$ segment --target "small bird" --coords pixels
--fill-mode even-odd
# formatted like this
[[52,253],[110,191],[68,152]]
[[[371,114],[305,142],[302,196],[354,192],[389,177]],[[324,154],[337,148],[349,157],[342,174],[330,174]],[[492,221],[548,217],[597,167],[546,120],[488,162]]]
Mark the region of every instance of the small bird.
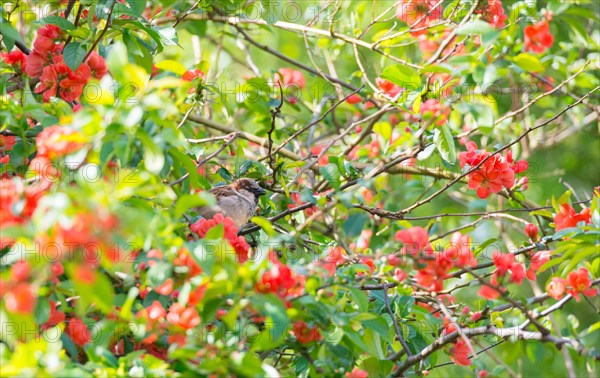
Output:
[[241,178],[228,185],[219,186],[211,189],[210,193],[216,197],[217,202],[217,206],[204,206],[197,209],[198,213],[206,219],[210,219],[219,213],[226,217],[230,217],[239,228],[247,223],[255,213],[260,196],[264,195],[266,192],[254,179],[246,178]]

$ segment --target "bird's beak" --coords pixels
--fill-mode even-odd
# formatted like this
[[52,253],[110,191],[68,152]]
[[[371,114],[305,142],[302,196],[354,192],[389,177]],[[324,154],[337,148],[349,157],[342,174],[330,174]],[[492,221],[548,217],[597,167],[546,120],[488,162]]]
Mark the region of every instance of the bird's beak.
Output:
[[258,191],[257,189],[257,194],[260,196],[264,195],[265,193],[266,195],[266,190],[261,187],[259,187]]

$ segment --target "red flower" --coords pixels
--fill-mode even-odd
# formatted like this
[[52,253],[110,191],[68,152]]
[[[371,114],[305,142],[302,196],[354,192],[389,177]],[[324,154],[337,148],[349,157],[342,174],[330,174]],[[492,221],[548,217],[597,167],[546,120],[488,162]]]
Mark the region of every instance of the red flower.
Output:
[[322,337],[317,327],[309,327],[304,321],[300,320],[293,323],[293,333],[297,339],[301,344],[307,344],[313,342],[320,341]]
[[200,318],[195,308],[187,308],[178,302],[171,305],[171,306],[167,315],[167,320],[172,324],[179,327],[187,330],[195,327],[200,324]]
[[[487,285],[482,285],[479,291],[478,290],[478,295],[490,300],[497,299],[501,294],[499,291]],[[490,279],[490,284],[495,287],[499,286],[498,285],[496,274],[493,274]]]
[[21,51],[16,49],[9,53],[5,52],[0,53],[0,59],[7,64],[17,67],[22,71],[25,71],[26,66],[26,62],[27,56]]
[[182,249],[178,252],[178,256],[172,261],[175,266],[186,267],[188,270],[188,277],[193,277],[198,275],[203,271],[186,249]]
[[262,293],[268,293],[270,292],[278,294],[279,296],[284,297],[288,295],[290,291],[300,283],[296,275],[288,266],[277,261],[268,271],[264,272],[261,278],[256,285],[256,290]]
[[589,278],[589,271],[585,268],[581,267],[576,271],[569,273],[567,277],[567,281],[570,287],[568,291],[578,302],[579,300],[579,294],[581,293],[587,296],[593,296],[597,294],[597,288],[591,288],[591,282]]
[[76,345],[83,346],[91,341],[91,333],[87,326],[81,319],[74,317],[69,321],[68,325],[65,330],[65,332],[71,339]]
[[356,367],[350,372],[346,372],[345,375],[346,378],[368,378],[368,372],[367,372],[364,370],[359,369]]
[[74,271],[74,275],[73,279],[78,282],[91,285],[96,282],[96,273],[95,268],[87,264],[83,264],[76,267]]
[[28,281],[30,274],[30,266],[29,262],[25,261],[18,261],[12,266],[11,270],[11,274],[10,276],[11,280],[16,282],[23,281]]
[[548,284],[546,289],[550,297],[551,297],[557,300],[560,300],[564,294],[566,290],[567,281],[565,279],[558,277],[553,277],[551,281]]
[[56,310],[56,303],[53,301],[49,300],[50,308],[50,314],[48,320],[41,326],[41,330],[45,330],[53,327],[60,323],[65,321],[65,316],[64,312]]
[[26,61],[25,71],[30,78],[35,78],[40,76],[49,58],[48,54],[44,53],[40,53],[39,51],[34,50],[27,56]]
[[456,343],[452,348],[450,352],[452,361],[459,365],[464,366],[470,366],[472,361],[468,358],[469,356],[469,347],[463,339],[459,339]]
[[429,99],[421,105],[420,112],[424,120],[429,121],[436,126],[441,126],[445,124],[452,109],[442,104],[436,99]]
[[588,208],[583,209],[578,215],[572,206],[568,204],[563,204],[560,208],[560,212],[555,215],[554,219],[555,227],[555,232],[567,228],[576,227],[579,222],[591,223],[591,216],[590,209]]
[[531,240],[536,241],[538,240],[538,227],[531,223],[527,223],[525,227],[525,232]]
[[527,278],[533,281],[536,277],[535,272],[543,265],[550,260],[551,254],[552,253],[549,249],[544,251],[539,251],[534,254],[531,258],[530,267],[527,271]]
[[395,241],[402,241],[403,245],[401,252],[403,254],[409,253],[415,255],[420,252],[424,252],[427,254],[432,254],[433,250],[429,242],[428,238],[428,234],[426,230],[420,227],[413,227],[406,230],[402,230],[398,231],[395,235]]
[[55,40],[59,38],[61,34],[61,29],[57,26],[49,24],[43,27],[37,31],[37,35],[34,43],[33,48],[41,53],[49,53],[53,50],[54,46]]
[[100,79],[107,73],[107,67],[103,57],[99,55],[96,51],[92,51],[92,52],[86,61],[87,64],[93,73],[95,78]]
[[32,313],[36,302],[36,297],[34,296],[32,288],[30,284],[26,282],[20,282],[8,290],[5,296],[4,300],[6,308],[10,313],[24,314],[24,315]]
[[359,261],[360,261],[360,263],[368,266],[372,274],[374,272],[375,268],[375,266],[372,258],[368,257],[361,257]]
[[344,257],[344,251],[342,247],[336,246],[338,247],[333,247],[329,249],[327,256],[323,260],[319,262],[319,265],[329,272],[333,276],[338,266],[346,261]]
[[[462,169],[466,165],[473,167],[479,165],[484,159],[488,159],[480,167],[468,175],[469,179],[468,186],[471,189],[476,189],[477,195],[481,198],[487,198],[492,193],[497,193],[501,191],[503,187],[510,188],[514,185],[515,179],[515,172],[511,166],[510,161],[505,158],[498,153],[489,158],[489,154],[486,150],[477,151],[477,145],[472,141],[467,144],[467,152],[461,152],[459,155],[460,164]],[[523,168],[520,164],[517,168],[521,169]],[[512,159],[509,154],[509,160],[513,160]]]
[[170,295],[173,290],[174,283],[172,278],[168,278],[160,285],[154,289],[156,292],[162,295]]
[[497,269],[496,271],[499,276],[504,276],[511,268],[514,262],[515,258],[514,254],[503,254],[497,251],[493,255],[493,262]]
[[277,71],[279,73],[275,75],[274,83],[278,84],[280,83],[285,88],[291,86],[295,86],[301,89],[305,87],[306,84],[304,76],[302,72],[291,68],[282,68]]
[[205,73],[200,70],[196,69],[192,71],[189,70],[185,72],[182,76],[182,80],[187,81],[192,81],[197,78],[205,78]]
[[508,18],[505,13],[503,7],[501,0],[488,0],[487,8],[479,12],[482,16],[482,19],[490,23],[493,27],[498,28],[505,26],[505,22]]
[[68,102],[72,102],[79,99],[79,98],[83,92],[83,88],[87,83],[91,76],[91,72],[90,68],[86,63],[82,63],[75,72],[71,71],[68,73],[67,78],[60,81],[60,95],[64,100]]
[[510,269],[511,272],[511,276],[510,281],[517,284],[517,285],[521,285],[521,284],[523,280],[526,276],[525,267],[521,264],[513,264]]
[[408,276],[404,271],[399,268],[396,268],[394,271],[394,279],[399,282],[404,282]]
[[146,308],[147,315],[150,320],[155,321],[159,321],[165,318],[167,314],[167,312],[159,301],[155,300],[150,306]]
[[45,128],[37,135],[36,140],[37,149],[39,155],[46,156],[51,159],[69,154],[82,148],[83,144],[83,136],[76,131],[59,125]]
[[8,136],[0,135],[0,152],[3,153],[12,150],[12,149],[16,143],[16,136]]
[[347,98],[346,101],[348,104],[356,104],[362,102],[362,97],[359,95],[355,93],[354,93]]
[[414,36],[427,33],[427,27],[436,20],[442,19],[441,4],[438,0],[402,0],[397,3],[396,13],[396,17],[403,22],[409,25],[411,29],[411,34]]
[[380,78],[376,78],[376,84],[380,90],[381,90],[387,95],[392,98],[396,97],[402,90],[402,88],[388,80]]
[[525,37],[524,39],[525,51],[531,51],[535,53],[541,53],[552,46],[554,41],[554,37],[549,30],[549,25],[547,20],[543,20],[533,25],[529,25],[525,27],[524,31]]
[[42,97],[45,102],[50,102],[51,97],[55,97],[57,92],[58,76],[54,65],[50,65],[43,68],[43,72],[40,79],[40,83],[35,89],[35,93],[43,93]]
[[224,237],[235,250],[239,262],[243,263],[247,261],[249,256],[250,247],[243,236],[237,236],[238,228],[230,217],[225,218],[222,214],[217,214],[211,219],[200,219],[190,226],[190,230],[195,233],[201,238],[204,238],[207,232],[218,224],[223,224],[224,228]]
[[451,245],[441,256],[454,264],[459,267],[471,266],[472,267],[477,265],[477,261],[469,245],[470,243],[470,237],[467,235],[463,235],[459,232],[455,232],[452,236],[451,241]]

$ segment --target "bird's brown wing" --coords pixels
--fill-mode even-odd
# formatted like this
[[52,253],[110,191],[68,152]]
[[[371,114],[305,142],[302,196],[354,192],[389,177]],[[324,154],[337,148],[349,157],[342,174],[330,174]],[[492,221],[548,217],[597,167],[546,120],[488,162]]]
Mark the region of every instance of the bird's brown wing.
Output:
[[210,189],[210,192],[216,197],[218,206],[205,206],[195,209],[199,214],[206,219],[210,219],[219,213],[226,217],[230,217],[238,227],[240,227],[248,222],[253,213],[253,211],[250,199],[243,199],[241,194],[229,186],[221,186]]

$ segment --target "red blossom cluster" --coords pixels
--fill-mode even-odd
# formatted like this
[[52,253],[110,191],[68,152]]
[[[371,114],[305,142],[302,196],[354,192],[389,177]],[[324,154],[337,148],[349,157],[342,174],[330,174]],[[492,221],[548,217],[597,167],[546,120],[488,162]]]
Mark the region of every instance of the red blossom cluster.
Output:
[[450,107],[446,106],[435,99],[428,99],[421,105],[420,112],[422,119],[430,124],[437,126],[443,126],[447,121],[451,111]]
[[505,23],[508,17],[505,13],[501,0],[488,0],[486,4],[481,4],[476,12],[476,13],[481,14],[483,20],[491,24],[493,27],[498,28],[505,26]]
[[483,199],[487,198],[492,193],[498,193],[504,188],[512,188],[515,184],[515,175],[523,172],[528,169],[528,163],[524,160],[513,162],[512,151],[509,151],[505,157],[497,153],[492,155],[485,150],[479,150],[476,144],[472,141],[467,143],[467,151],[459,153],[459,159],[461,168],[468,166],[470,170],[485,160],[484,164],[468,175],[469,180],[468,185],[469,189],[476,189],[477,196]]
[[381,78],[377,77],[379,78],[376,78],[376,84],[380,90],[386,94],[388,96],[392,98],[395,98],[399,93],[403,91],[403,89],[397,85],[385,79]]
[[542,53],[553,45],[554,38],[549,29],[549,25],[548,20],[545,19],[535,24],[526,26],[524,30],[524,45],[525,51],[530,51],[536,53]]
[[72,70],[64,61],[63,51],[65,46],[60,42],[62,35],[61,29],[54,25],[47,25],[38,30],[32,51],[27,57],[25,71],[32,78],[40,78],[40,82],[34,91],[42,94],[43,100],[47,102],[58,94],[64,100],[68,102],[78,102],[85,86],[93,75],[100,80],[107,72],[107,68],[103,58],[94,50],[76,70]]
[[[306,81],[302,72],[291,68],[281,68],[276,72],[274,79],[274,83],[277,89],[280,84],[283,89],[292,88],[299,90],[303,89],[306,85]],[[293,93],[288,96],[287,100],[294,105],[298,100],[295,93]],[[278,94],[278,88],[277,91]]]
[[200,317],[195,307],[195,304],[188,303],[184,305],[178,302],[173,303],[169,308],[168,313],[159,301],[155,300],[151,305],[146,308],[141,309],[136,315],[137,319],[143,320],[147,328],[147,335],[141,342],[145,349],[158,340],[158,335],[169,329],[171,332],[167,339],[169,343],[176,343],[183,346],[187,341],[187,337],[185,331],[193,328],[197,326],[201,323]]
[[311,327],[303,321],[299,319],[299,321],[294,322],[292,332],[298,341],[302,344],[308,344],[312,342],[316,342],[321,341],[322,337],[317,327]]
[[555,215],[554,219],[555,227],[555,231],[559,231],[566,228],[576,227],[578,223],[582,222],[587,223],[591,223],[591,212],[589,208],[584,208],[577,214],[575,210],[571,205],[567,204],[562,204],[560,207],[560,212]]
[[490,285],[483,285],[479,291],[478,294],[487,299],[497,299],[505,289],[500,284],[499,279],[503,278],[510,273],[510,282],[520,285],[526,276],[526,272],[525,268],[522,264],[515,262],[515,255],[511,253],[503,254],[498,251],[495,251],[492,257],[493,262],[496,268],[490,279]]
[[452,361],[459,365],[464,366],[471,366],[471,361],[469,358],[470,349],[467,344],[462,338],[457,340],[457,341],[451,349],[450,353]]
[[52,160],[53,159],[64,156],[79,150],[85,145],[86,139],[80,132],[63,126],[56,125],[45,128],[37,135],[36,139],[37,153],[36,158],[45,157]]
[[200,219],[190,226],[190,230],[201,238],[204,238],[209,230],[222,223],[224,230],[224,237],[235,250],[239,262],[243,263],[247,261],[249,257],[250,247],[243,236],[237,236],[238,228],[230,217],[225,217],[221,214],[217,214],[211,219]]
[[18,68],[21,72],[25,72],[27,62],[26,60],[27,56],[17,48],[9,53],[7,52],[0,52],[0,61],[2,61],[9,65],[13,66],[14,68]]
[[[444,280],[448,278],[448,274],[451,269],[458,267],[475,266],[477,261],[470,247],[470,238],[457,232],[452,235],[450,246],[445,251],[435,254],[433,249],[429,241],[429,237],[426,230],[420,227],[413,227],[406,230],[401,230],[396,233],[395,239],[402,242],[403,246],[401,250],[401,254],[412,254],[415,258],[415,268],[417,271],[415,278],[418,284],[432,291],[439,292],[443,290]],[[400,274],[395,271],[395,275]]]
[[[292,209],[305,204],[308,202],[301,200],[301,194],[296,192],[290,194],[290,197],[293,202],[293,203],[288,204],[288,209]],[[306,216],[310,216],[314,214],[317,210],[317,206],[313,206],[304,210],[304,212]]]
[[304,288],[305,277],[294,272],[291,268],[277,260],[275,256],[271,257],[274,261],[270,269],[264,272],[262,276],[256,285],[256,291],[263,293],[273,293],[278,295],[282,298],[295,295],[302,295]]
[[8,154],[9,151],[13,149],[13,148],[16,143],[16,137],[14,136],[8,136],[0,135],[0,164],[8,164],[10,160],[10,156]]
[[550,296],[555,299],[560,300],[564,294],[566,292],[572,296],[579,302],[579,294],[582,294],[586,296],[595,296],[598,292],[598,288],[592,288],[588,270],[582,267],[577,270],[569,273],[566,280],[560,277],[553,277],[546,289]]
[[428,27],[433,26],[436,21],[440,21],[442,17],[442,10],[441,1],[435,0],[400,0],[396,6],[396,17],[410,27],[412,36],[419,36],[428,32]]
[[71,339],[75,344],[79,346],[83,346],[91,341],[91,333],[88,327],[79,317],[74,317],[69,320],[67,327],[65,328],[65,332]]
[[[43,197],[50,188],[51,183],[44,180],[27,185],[25,185],[21,177],[0,177],[0,220],[0,230],[25,223],[26,221],[30,219],[38,205],[39,200]],[[0,238],[0,249],[7,247],[13,244],[14,240],[11,236],[2,235]]]

